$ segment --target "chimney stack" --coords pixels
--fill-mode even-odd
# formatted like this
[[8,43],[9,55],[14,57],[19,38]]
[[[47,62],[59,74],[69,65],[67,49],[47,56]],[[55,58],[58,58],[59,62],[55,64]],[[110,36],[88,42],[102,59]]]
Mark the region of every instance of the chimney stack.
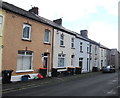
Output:
[[86,30],[81,30],[80,32],[81,36],[88,38],[88,31]]
[[31,12],[37,15],[40,14],[38,12],[39,8],[37,7],[33,7],[28,11]]
[[59,25],[62,25],[62,19],[61,18],[59,19],[54,20],[52,21]]

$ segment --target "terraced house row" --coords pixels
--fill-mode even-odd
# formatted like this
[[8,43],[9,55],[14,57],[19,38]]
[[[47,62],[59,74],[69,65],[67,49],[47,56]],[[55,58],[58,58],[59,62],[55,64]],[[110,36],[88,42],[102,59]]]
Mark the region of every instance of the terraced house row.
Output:
[[47,76],[51,77],[52,68],[57,69],[58,72],[64,72],[68,70],[68,68],[74,68],[74,69],[78,67],[81,68],[80,73],[93,72],[91,71],[101,70],[102,66],[105,66],[110,64],[110,55],[111,49],[108,48],[88,38],[88,31],[86,30],[81,30],[80,33],[69,30],[62,26],[62,19],[57,19],[52,21],[44,18],[38,15],[38,9],[37,7],[33,7],[28,11],[22,9],[6,2],[2,2],[2,9],[0,9],[0,60],[1,70],[13,70],[11,80],[14,81],[20,81],[22,76],[27,74],[30,75],[31,79],[35,77],[38,73],[40,68],[46,68],[47,70]]

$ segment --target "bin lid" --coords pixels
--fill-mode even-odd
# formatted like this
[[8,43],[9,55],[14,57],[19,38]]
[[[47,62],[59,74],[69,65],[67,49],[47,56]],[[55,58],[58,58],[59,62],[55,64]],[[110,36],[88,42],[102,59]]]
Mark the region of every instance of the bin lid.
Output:
[[48,69],[46,68],[39,68],[42,69]]
[[13,70],[2,70],[2,72],[13,72]]

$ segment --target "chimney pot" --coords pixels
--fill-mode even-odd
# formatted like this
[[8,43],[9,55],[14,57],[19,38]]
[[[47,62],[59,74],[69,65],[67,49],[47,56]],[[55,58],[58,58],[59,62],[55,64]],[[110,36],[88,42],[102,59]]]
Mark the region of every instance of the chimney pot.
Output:
[[33,7],[28,11],[31,12],[37,15],[40,14],[38,12],[39,8],[37,7]]
[[88,31],[86,30],[81,30],[80,32],[81,36],[86,37],[88,37]]
[[52,21],[59,25],[62,25],[62,19],[61,18],[59,19],[54,20]]

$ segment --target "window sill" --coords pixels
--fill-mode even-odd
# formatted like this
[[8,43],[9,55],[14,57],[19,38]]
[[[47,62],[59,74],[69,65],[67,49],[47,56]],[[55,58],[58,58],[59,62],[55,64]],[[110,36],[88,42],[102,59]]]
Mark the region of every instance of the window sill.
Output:
[[83,53],[83,51],[81,51],[79,52]]
[[48,42],[44,42],[44,44],[50,45],[50,43]]
[[86,53],[90,54],[92,53],[88,52]]
[[59,47],[61,47],[65,48],[66,47],[62,45]]
[[75,49],[75,47],[71,47],[71,49]]
[[20,73],[29,72],[33,72],[35,70],[19,70],[17,71],[16,72],[16,73]]
[[32,40],[24,39],[20,39],[24,41],[32,42]]

